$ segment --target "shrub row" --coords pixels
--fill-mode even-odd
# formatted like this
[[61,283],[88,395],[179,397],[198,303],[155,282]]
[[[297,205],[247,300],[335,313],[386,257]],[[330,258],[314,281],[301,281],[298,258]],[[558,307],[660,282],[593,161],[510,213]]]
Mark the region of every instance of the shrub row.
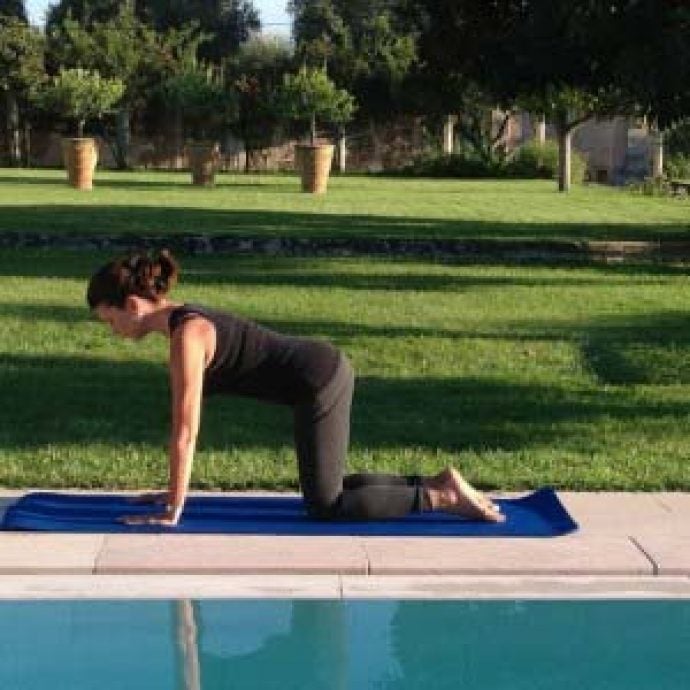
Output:
[[[545,143],[529,142],[523,145],[504,160],[494,159],[489,161],[468,153],[452,154],[438,154],[422,156],[409,165],[397,171],[397,175],[415,177],[454,178],[505,178],[528,179],[556,179],[558,174],[558,145],[551,140]],[[578,152],[572,151],[571,178],[573,183],[582,183],[585,178],[587,165],[585,160]]]

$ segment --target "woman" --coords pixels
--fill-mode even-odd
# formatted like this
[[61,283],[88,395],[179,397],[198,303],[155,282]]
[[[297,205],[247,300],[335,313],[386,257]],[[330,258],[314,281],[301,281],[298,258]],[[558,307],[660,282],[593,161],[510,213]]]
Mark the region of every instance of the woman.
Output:
[[91,277],[86,300],[99,319],[109,324],[115,334],[137,340],[156,332],[170,339],[169,365],[172,397],[172,424],[169,447],[169,489],[162,494],[147,494],[141,499],[160,503],[166,510],[158,515],[123,518],[129,524],[158,524],[172,527],[178,522],[186,500],[201,415],[202,398],[214,394],[238,395],[290,406],[294,414],[294,435],[301,489],[309,516],[323,520],[361,520],[394,518],[414,512],[437,509],[476,519],[499,521],[503,518],[494,503],[472,487],[452,467],[433,477],[406,477],[376,474],[343,475],[350,430],[350,411],[354,380],[353,370],[347,358],[329,343],[278,334],[235,315],[168,300],[166,296],[176,281],[179,268],[171,255],[163,250],[156,259],[140,252],[108,263]]

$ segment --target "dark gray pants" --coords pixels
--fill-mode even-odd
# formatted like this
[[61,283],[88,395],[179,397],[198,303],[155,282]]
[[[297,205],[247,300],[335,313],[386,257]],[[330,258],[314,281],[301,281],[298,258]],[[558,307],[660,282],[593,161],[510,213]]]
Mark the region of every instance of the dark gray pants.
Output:
[[298,460],[300,485],[308,513],[315,518],[325,520],[369,520],[399,517],[422,509],[421,477],[377,474],[358,474],[343,476],[349,440],[351,405],[354,387],[354,372],[348,359],[343,355],[332,380],[319,392],[314,401],[295,407],[295,443]]

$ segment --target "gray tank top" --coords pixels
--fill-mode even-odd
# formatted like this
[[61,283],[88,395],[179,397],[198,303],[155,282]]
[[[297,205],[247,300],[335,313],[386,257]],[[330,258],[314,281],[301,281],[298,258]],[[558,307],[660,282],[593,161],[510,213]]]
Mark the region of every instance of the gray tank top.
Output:
[[218,311],[191,304],[186,304],[170,312],[169,327],[171,334],[186,319],[196,315],[202,316],[213,324],[216,330],[216,351],[204,374],[204,396],[219,394],[240,395],[278,404],[295,405],[311,401],[316,395],[333,377],[340,359],[340,352],[327,342],[279,334],[254,322],[226,312]]

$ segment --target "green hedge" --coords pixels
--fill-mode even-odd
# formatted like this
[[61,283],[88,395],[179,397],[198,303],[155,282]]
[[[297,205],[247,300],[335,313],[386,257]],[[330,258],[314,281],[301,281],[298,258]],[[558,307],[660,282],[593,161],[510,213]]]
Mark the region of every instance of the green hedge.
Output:
[[[422,156],[409,165],[394,173],[402,176],[442,178],[505,178],[528,179],[556,179],[558,174],[558,145],[551,140],[543,144],[529,142],[521,146],[508,159],[501,161],[497,160],[487,161],[469,153],[449,154],[434,154]],[[571,179],[574,184],[584,182],[587,165],[585,159],[574,150],[572,156]]]

